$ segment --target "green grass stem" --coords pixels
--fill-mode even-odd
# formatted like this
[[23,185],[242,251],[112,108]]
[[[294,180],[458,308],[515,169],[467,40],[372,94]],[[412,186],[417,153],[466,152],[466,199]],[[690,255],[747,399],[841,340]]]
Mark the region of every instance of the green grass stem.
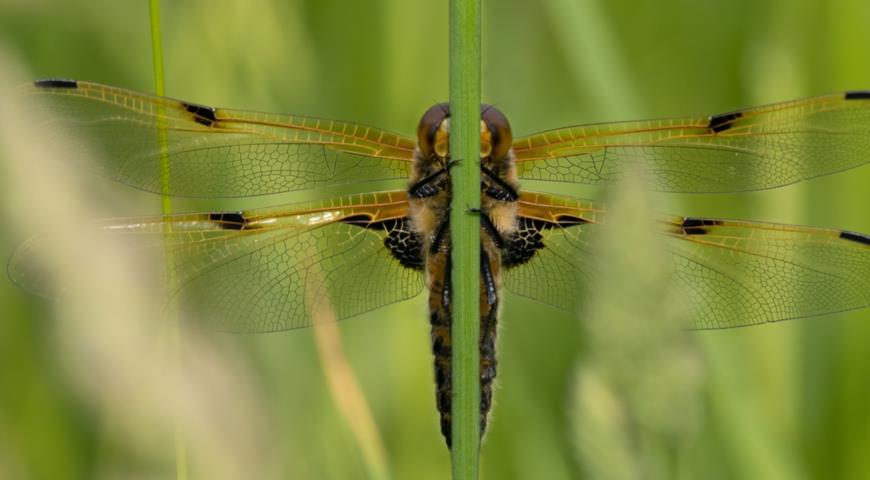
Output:
[[479,425],[479,286],[480,260],[479,215],[473,212],[480,204],[480,172],[479,163],[480,141],[480,0],[451,0],[449,7],[449,84],[451,115],[450,153],[452,158],[461,162],[452,169],[451,241],[452,245],[453,323],[452,328],[453,345],[452,356],[453,365],[452,434],[452,470],[454,479],[477,479],[480,440]]
[[[162,44],[161,38],[159,0],[149,0],[150,27],[152,44],[152,56],[155,92],[159,96],[165,96],[165,87]],[[167,132],[164,124],[165,112],[160,111],[158,117],[157,140],[159,144],[160,154],[161,197],[162,213],[167,216],[172,213],[170,165],[168,158],[168,145]],[[176,480],[187,480],[189,476],[189,469],[187,461],[187,450],[183,432],[177,421],[174,435],[176,467],[175,472]],[[181,335],[177,313],[174,308],[169,308],[167,315],[167,320],[171,346],[176,356],[180,361]],[[167,249],[165,257],[168,282],[167,287],[168,291],[174,290],[175,282],[175,260],[171,252]]]
[[[155,93],[160,96],[165,96],[165,86],[160,24],[159,0],[149,0],[149,6],[152,48],[152,57]],[[163,214],[172,214],[172,204],[170,194],[170,175],[168,159],[166,154],[167,148],[166,130],[158,123],[158,140],[160,144],[161,158],[160,164],[161,172],[162,202]],[[159,121],[165,116],[161,114],[158,120]]]

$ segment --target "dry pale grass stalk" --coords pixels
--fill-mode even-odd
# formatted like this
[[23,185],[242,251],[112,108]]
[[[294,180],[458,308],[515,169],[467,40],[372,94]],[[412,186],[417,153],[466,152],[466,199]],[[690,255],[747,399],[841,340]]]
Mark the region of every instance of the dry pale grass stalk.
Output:
[[385,449],[371,411],[357,379],[344,353],[340,334],[331,305],[320,293],[318,275],[314,274],[309,277],[310,281],[306,286],[306,303],[315,321],[314,334],[317,349],[328,383],[332,398],[348,425],[360,450],[370,479],[385,479],[389,478]]

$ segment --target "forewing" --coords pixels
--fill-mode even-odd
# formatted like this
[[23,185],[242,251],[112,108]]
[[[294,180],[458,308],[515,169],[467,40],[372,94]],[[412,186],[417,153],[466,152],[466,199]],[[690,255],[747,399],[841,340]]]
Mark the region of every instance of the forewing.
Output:
[[618,181],[632,168],[643,172],[654,190],[669,192],[708,193],[749,191],[774,188],[860,166],[870,161],[870,92],[857,91],[774,104],[705,117],[596,124],[564,128],[545,132],[516,140],[513,145],[520,177],[533,180],[601,185]]
[[97,173],[139,189],[176,196],[199,197],[229,197],[252,196],[374,181],[407,178],[414,147],[413,141],[395,134],[362,125],[307,117],[250,112],[210,107],[88,82],[49,79],[22,88],[22,92],[47,114],[49,124],[45,127],[47,135],[63,135],[93,150],[99,162]]
[[[197,316],[223,332],[267,332],[307,327],[314,323],[313,313],[324,307],[331,307],[337,319],[345,319],[416,295],[424,288],[421,272],[402,267],[384,245],[384,237],[390,233],[391,220],[405,218],[408,204],[403,191],[341,197],[327,201],[260,210],[175,215],[104,221],[93,225],[96,234],[107,235],[135,246],[131,254],[163,255],[174,268],[174,296],[184,304],[195,304]],[[35,272],[43,239],[36,237],[17,251],[9,263],[9,275],[25,288],[43,294],[52,293],[43,282],[45,276]]]
[[[666,239],[666,252],[672,264],[671,279],[679,297],[690,307],[691,328],[708,329],[736,327],[827,314],[870,306],[870,236],[837,230],[768,223],[685,217],[663,217],[656,222]],[[607,226],[603,208],[582,200],[543,196],[527,196],[520,200],[520,217],[551,218],[550,226],[541,230],[543,248],[531,261],[508,270],[505,277],[506,287],[513,292],[571,312],[578,312],[582,296],[595,283],[597,265],[592,260],[591,239]],[[581,218],[584,222],[566,222],[564,218]]]

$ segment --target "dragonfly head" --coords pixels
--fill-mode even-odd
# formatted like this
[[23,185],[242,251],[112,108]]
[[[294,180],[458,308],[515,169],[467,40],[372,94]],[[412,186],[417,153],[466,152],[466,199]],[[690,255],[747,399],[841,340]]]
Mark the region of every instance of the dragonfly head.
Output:
[[[428,158],[434,155],[440,158],[447,158],[449,154],[450,112],[449,104],[445,102],[434,105],[427,110],[422,117],[418,126],[418,146],[423,155]],[[480,152],[480,158],[486,158],[501,159],[507,155],[512,143],[512,134],[508,120],[500,110],[490,104],[481,104],[480,137],[481,141]]]

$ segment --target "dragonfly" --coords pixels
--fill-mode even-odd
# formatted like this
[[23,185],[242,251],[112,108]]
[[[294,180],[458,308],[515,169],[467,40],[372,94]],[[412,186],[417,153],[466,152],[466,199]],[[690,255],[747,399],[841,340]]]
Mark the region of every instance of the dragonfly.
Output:
[[[248,210],[189,213],[96,221],[90,227],[105,234],[145,240],[145,247],[168,254],[175,277],[172,297],[194,300],[201,314],[216,329],[232,332],[274,332],[313,326],[317,309],[327,304],[340,321],[427,292],[439,422],[449,449],[451,442],[451,338],[452,310],[450,216],[451,184],[450,105],[435,104],[422,115],[415,139],[376,128],[348,122],[218,108],[83,81],[43,79],[21,89],[25,98],[44,107],[50,116],[48,132],[60,132],[88,140],[98,154],[97,173],[140,190],[179,197],[234,198],[349,187],[363,191],[318,200]],[[480,374],[480,431],[485,433],[496,374],[496,330],[504,290],[568,312],[577,312],[585,288],[595,283],[597,267],[592,261],[591,238],[608,228],[608,210],[598,201],[521,188],[522,180],[545,186],[615,185],[634,168],[642,170],[654,191],[687,193],[725,193],[771,189],[858,167],[870,160],[870,91],[852,91],[704,116],[572,126],[514,138],[507,118],[497,107],[482,105],[480,121]],[[715,218],[660,215],[653,222],[667,247],[672,285],[689,306],[690,329],[723,329],[827,314],[870,306],[870,235],[843,230]],[[47,295],[53,294],[33,266],[40,255],[40,237],[33,237],[14,253],[7,267],[11,278],[26,289]],[[402,180],[406,188],[381,191],[365,189],[367,182]]]

